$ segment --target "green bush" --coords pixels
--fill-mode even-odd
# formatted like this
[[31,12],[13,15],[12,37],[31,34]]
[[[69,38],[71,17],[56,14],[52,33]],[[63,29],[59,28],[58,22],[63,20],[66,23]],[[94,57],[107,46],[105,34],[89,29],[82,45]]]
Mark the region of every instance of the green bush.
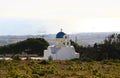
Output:
[[80,61],[80,59],[78,58],[74,58],[74,59],[69,60],[71,61]]
[[112,65],[114,63],[110,60],[103,60],[101,63],[103,64]]
[[94,61],[90,58],[82,58],[79,60],[83,61],[88,62],[92,62]]
[[44,71],[40,71],[38,72],[39,76],[45,76],[46,74],[46,72]]
[[21,78],[20,72],[19,74],[15,69],[13,71],[13,69],[7,73],[7,78]]
[[44,64],[42,65],[50,64],[50,61],[46,60],[42,60],[39,64]]
[[48,59],[49,61],[53,61],[53,57],[51,56],[49,56]]
[[58,72],[58,68],[54,65],[53,65],[51,66],[50,66],[48,71],[50,75],[51,74],[54,74]]
[[116,59],[114,60],[111,61],[115,63],[120,63],[120,59]]

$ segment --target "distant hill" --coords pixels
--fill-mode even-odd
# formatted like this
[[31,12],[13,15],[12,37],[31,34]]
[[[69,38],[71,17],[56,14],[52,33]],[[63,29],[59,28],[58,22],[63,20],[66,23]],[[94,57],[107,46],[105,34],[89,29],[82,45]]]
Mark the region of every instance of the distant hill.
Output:
[[[101,43],[105,38],[106,37],[111,34],[115,32],[104,32],[106,33],[103,32],[101,33],[81,33],[73,34],[69,34],[70,36],[70,40],[71,38],[74,42],[75,40],[75,36],[77,39],[77,43],[84,46],[91,45],[93,45],[95,43]],[[22,41],[27,39],[28,38],[40,38],[44,37],[50,44],[54,44],[55,40],[55,36],[57,35],[53,34],[46,34],[44,35],[31,35],[17,36],[10,35],[6,36],[0,36],[0,46],[9,44],[19,42],[17,41]]]

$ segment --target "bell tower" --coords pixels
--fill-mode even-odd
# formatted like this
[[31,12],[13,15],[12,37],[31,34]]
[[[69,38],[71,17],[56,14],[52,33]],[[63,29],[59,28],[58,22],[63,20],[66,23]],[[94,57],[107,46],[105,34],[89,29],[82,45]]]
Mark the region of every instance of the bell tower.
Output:
[[61,31],[57,33],[56,38],[56,45],[59,46],[70,46],[71,44],[70,45],[69,35],[65,34],[62,30],[61,28]]

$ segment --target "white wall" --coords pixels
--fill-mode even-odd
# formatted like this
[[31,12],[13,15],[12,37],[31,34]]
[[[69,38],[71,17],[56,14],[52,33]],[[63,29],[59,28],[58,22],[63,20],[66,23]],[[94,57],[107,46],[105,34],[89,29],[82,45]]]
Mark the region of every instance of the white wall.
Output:
[[53,60],[67,60],[75,58],[79,58],[79,53],[76,53],[74,47],[73,46],[69,47],[61,47],[61,49],[59,50],[54,54],[51,53],[51,47],[50,49],[51,45],[50,47],[49,45],[48,50],[44,51],[44,58],[47,59],[48,59],[49,56],[52,56],[53,58]]

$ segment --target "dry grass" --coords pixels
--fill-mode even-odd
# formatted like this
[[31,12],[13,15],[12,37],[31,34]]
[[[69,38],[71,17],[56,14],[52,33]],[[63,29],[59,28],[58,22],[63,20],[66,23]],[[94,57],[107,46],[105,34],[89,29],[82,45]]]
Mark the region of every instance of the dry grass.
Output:
[[18,60],[20,61],[14,60],[0,60],[0,78],[120,78],[120,62],[106,61],[98,62],[94,61],[96,62],[82,62],[78,60],[70,61],[50,61],[34,60],[23,60],[25,61],[20,60],[22,61]]

